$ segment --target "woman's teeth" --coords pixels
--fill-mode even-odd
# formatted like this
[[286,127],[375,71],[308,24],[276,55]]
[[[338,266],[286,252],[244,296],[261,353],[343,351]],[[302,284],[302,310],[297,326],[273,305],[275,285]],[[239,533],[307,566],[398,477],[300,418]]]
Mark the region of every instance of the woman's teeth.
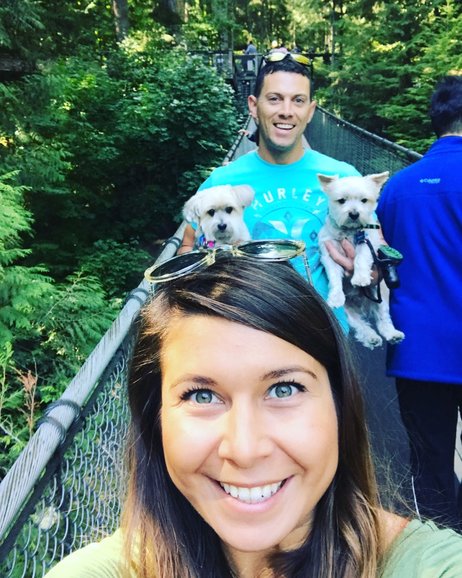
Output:
[[281,488],[283,481],[277,483],[269,484],[262,486],[258,486],[250,488],[248,487],[240,487],[224,483],[219,483],[225,492],[235,498],[243,502],[251,504],[263,502],[268,499],[273,495]]

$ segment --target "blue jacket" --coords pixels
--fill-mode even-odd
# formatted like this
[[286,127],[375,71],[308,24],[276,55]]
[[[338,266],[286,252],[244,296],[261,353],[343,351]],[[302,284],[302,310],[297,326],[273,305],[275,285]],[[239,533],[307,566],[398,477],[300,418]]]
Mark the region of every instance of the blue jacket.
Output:
[[404,258],[398,269],[401,286],[391,292],[390,306],[392,318],[397,328],[404,331],[406,337],[402,343],[389,347],[387,365],[388,375],[417,380],[442,382],[462,385],[462,136],[446,136],[436,141],[422,159],[393,176],[383,190],[377,210],[386,241],[403,254]]

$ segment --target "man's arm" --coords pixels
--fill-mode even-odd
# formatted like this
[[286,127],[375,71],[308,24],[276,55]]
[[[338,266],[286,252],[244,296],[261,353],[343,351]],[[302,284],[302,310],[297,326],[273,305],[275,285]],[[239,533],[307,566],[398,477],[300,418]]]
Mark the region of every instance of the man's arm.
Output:
[[193,228],[190,224],[187,224],[184,233],[182,243],[178,249],[177,254],[182,254],[193,250],[195,242],[195,232]]

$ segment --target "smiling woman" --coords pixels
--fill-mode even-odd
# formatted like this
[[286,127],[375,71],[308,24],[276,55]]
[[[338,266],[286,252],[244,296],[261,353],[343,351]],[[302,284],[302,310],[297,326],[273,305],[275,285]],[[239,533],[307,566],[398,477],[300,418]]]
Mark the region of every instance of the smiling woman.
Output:
[[49,573],[49,578],[105,577],[156,578],[405,578],[424,576],[455,578],[460,574],[462,538],[450,530],[439,530],[433,525],[415,520],[411,522],[380,509],[358,384],[341,328],[332,313],[308,283],[286,262],[270,262],[222,250],[206,268],[178,271],[176,261],[163,263],[162,273],[170,267],[176,272],[161,284],[140,317],[138,337],[129,380],[129,396],[132,418],[129,445],[130,481],[121,532],[71,555]]
[[[182,277],[161,288],[144,313],[140,339],[133,366],[131,396],[132,410],[138,421],[133,449],[133,482],[152,478],[153,464],[145,460],[146,448],[156,448],[149,454],[163,487],[156,488],[163,499],[157,498],[151,485],[143,498],[132,491],[133,501],[125,518],[134,535],[139,531],[135,522],[143,510],[139,499],[147,500],[156,511],[153,519],[170,519],[174,511],[181,522],[151,529],[155,544],[183,544],[170,576],[205,576],[258,576],[266,567],[282,568],[291,557],[290,567],[298,564],[296,552],[321,571],[312,574],[319,577],[326,562],[331,569],[339,555],[324,538],[325,531],[340,543],[340,534],[332,509],[336,499],[345,512],[352,506],[368,530],[367,535],[349,536],[359,551],[361,542],[377,547],[376,492],[365,431],[354,426],[357,420],[362,422],[361,401],[355,381],[350,383],[349,361],[338,327],[318,297],[287,264],[259,264],[255,259],[235,258],[218,254],[216,263],[199,274]],[[338,567],[359,564],[351,550]],[[336,497],[338,486],[333,482],[340,467],[341,480],[348,481]],[[355,503],[354,491],[364,496],[362,503]],[[153,429],[153,416],[159,416],[158,427]],[[339,446],[344,457],[339,467]],[[346,438],[352,446],[343,448]]]
[[238,558],[238,552],[263,552],[284,541],[288,548],[297,545],[297,535],[308,533],[315,507],[333,480],[338,464],[337,421],[335,407],[326,369],[312,357],[297,347],[273,335],[241,324],[203,315],[189,317],[180,316],[171,324],[164,344],[161,422],[164,452],[167,470],[174,484],[234,553],[233,560]]

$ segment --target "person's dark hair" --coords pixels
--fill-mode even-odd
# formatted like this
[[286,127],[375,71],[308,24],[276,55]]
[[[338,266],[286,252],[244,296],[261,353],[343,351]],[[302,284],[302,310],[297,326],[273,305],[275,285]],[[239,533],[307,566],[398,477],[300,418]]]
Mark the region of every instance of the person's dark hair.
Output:
[[430,108],[430,116],[433,129],[438,137],[442,136],[449,133],[462,133],[462,76],[458,75],[444,76],[438,83],[432,96]]
[[310,535],[298,549],[288,552],[278,552],[270,559],[275,575],[287,578],[375,578],[380,561],[378,507],[378,498],[359,386],[342,331],[330,310],[313,288],[286,263],[258,263],[253,260],[218,254],[215,264],[203,271],[186,276],[159,287],[154,297],[144,308],[139,320],[138,336],[129,378],[128,393],[132,417],[129,448],[130,483],[123,519],[127,560],[136,559],[139,578],[231,578],[232,573],[218,537],[173,484],[167,472],[162,445],[160,419],[162,377],[160,363],[163,345],[172,321],[194,315],[215,316],[270,333],[298,347],[313,357],[325,367],[328,373],[338,417],[339,465],[333,481],[317,506]]
[[265,63],[263,62],[256,79],[255,86],[253,92],[254,96],[258,98],[260,96],[265,77],[276,72],[289,72],[304,75],[310,80],[310,69],[306,66],[294,61],[288,53],[287,57],[280,61],[274,62],[269,62]]

